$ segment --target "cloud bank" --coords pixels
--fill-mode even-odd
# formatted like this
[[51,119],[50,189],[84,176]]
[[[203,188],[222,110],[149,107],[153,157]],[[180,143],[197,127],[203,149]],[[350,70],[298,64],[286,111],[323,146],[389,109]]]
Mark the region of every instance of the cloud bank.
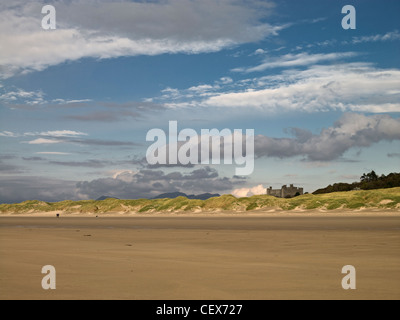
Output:
[[4,78],[33,70],[42,70],[50,66],[87,57],[102,59],[125,56],[148,55],[157,55],[167,53],[182,53],[193,54],[218,51],[235,45],[257,41],[276,34],[282,27],[272,26],[264,21],[272,9],[271,2],[254,0],[244,3],[222,0],[204,0],[200,1],[180,0],[153,1],[149,2],[123,1],[84,1],[78,0],[53,2],[57,19],[56,30],[42,30],[41,21],[44,16],[40,9],[45,5],[45,1],[28,1],[17,0],[9,3],[0,3],[0,76]]
[[187,173],[182,173],[177,171],[166,173],[160,170],[150,170],[144,169],[137,172],[127,171],[123,171],[113,175],[113,177],[96,179],[91,181],[86,181],[78,182],[76,186],[79,194],[87,198],[96,198],[105,194],[122,198],[132,199],[153,197],[162,193],[171,192],[201,193],[213,190],[213,192],[228,192],[244,182],[238,181],[224,177],[220,177],[218,173],[215,169],[208,167],[203,167]]
[[378,115],[368,116],[360,114],[347,113],[331,127],[322,130],[320,134],[314,134],[307,130],[296,128],[289,129],[294,138],[275,138],[259,135],[255,137],[255,152],[257,157],[266,157],[287,158],[301,156],[310,161],[329,161],[341,158],[347,151],[353,148],[362,148],[369,147],[373,144],[382,141],[400,141],[400,119],[393,118],[388,115]]
[[350,111],[380,113],[387,112],[400,112],[400,92],[398,88],[400,81],[400,69],[378,69],[369,64],[363,63],[348,63],[332,65],[315,65],[304,70],[290,69],[276,75],[247,80],[245,89],[215,94],[199,103],[204,106],[223,107],[256,108],[271,112],[294,111],[313,112],[334,110],[335,111]]

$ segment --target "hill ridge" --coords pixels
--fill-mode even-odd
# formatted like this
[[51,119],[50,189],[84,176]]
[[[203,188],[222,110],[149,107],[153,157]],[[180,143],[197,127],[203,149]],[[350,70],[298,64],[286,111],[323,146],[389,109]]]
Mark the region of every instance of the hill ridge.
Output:
[[219,194],[203,193],[204,194],[194,195],[187,195],[186,193],[178,192],[173,192],[169,193],[164,193],[152,198],[153,199],[166,199],[164,198],[174,199],[178,197],[185,197],[189,199],[207,200],[208,199],[214,197],[218,197],[222,196]]

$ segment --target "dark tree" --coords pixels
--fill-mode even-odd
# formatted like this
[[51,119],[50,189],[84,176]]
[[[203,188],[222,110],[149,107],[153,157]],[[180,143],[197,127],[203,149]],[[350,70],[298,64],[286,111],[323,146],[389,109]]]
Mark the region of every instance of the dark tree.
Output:
[[370,173],[366,174],[365,173],[360,177],[360,181],[363,182],[368,182],[377,181],[378,179],[378,177],[374,170],[373,169]]

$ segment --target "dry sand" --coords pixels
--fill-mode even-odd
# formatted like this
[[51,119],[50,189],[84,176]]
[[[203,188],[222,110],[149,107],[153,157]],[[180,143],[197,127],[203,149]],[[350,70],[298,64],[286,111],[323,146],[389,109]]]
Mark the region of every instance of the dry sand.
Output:
[[[118,217],[52,217],[0,216],[0,299],[6,299],[355,299],[400,299],[400,217],[398,213],[386,213],[378,217],[376,212],[327,215],[303,212],[284,216],[275,214],[182,216],[176,215],[165,215]],[[341,286],[343,265],[353,265],[356,269],[357,290],[344,290]],[[56,269],[56,290],[43,290],[41,268],[45,265],[53,265]]]

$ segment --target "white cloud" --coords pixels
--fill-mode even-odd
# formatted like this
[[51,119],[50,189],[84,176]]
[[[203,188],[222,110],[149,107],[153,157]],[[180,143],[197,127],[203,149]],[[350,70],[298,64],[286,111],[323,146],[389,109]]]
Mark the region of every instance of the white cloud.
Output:
[[357,111],[378,113],[387,112],[400,112],[400,95],[397,91],[400,80],[400,69],[376,69],[369,64],[359,63],[346,63],[348,64],[322,66],[317,65],[304,70],[288,70],[277,75],[253,79],[245,84],[245,89],[228,92],[222,92],[200,102],[199,105],[215,107],[229,107],[260,108],[268,112],[299,111],[311,112],[332,110],[347,111]]
[[60,152],[35,152],[36,154],[49,155],[69,155],[72,153]]
[[194,94],[202,96],[210,94],[208,93],[216,88],[215,87],[210,85],[197,85],[199,86],[195,86],[191,87],[188,89],[187,90]]
[[55,131],[49,131],[37,133],[25,133],[25,135],[36,135],[41,136],[60,137],[72,137],[84,135],[88,135],[86,133],[70,130],[57,130]]
[[233,79],[229,77],[221,77],[219,82],[223,84],[229,84],[233,82]]
[[2,131],[1,133],[0,131],[0,136],[5,137],[16,137],[18,136],[14,133],[9,131]]
[[[8,105],[12,108],[17,108],[26,105],[31,107],[32,106],[44,105],[50,103],[45,98],[45,94],[42,90],[34,91],[27,91],[23,89],[19,88],[10,88],[0,85],[0,89],[5,93],[0,93],[0,102],[6,103]],[[91,102],[93,99],[68,100],[59,98],[51,100],[51,103],[56,104],[62,104],[67,105],[71,104],[87,102]],[[0,72],[1,70],[1,64],[0,66]]]
[[273,75],[237,80],[216,81],[210,85],[205,84],[181,90],[168,88],[162,91],[163,95],[152,100],[161,102],[168,109],[208,107],[254,108],[270,113],[299,111],[304,112],[345,111],[375,113],[391,113],[400,112],[400,92],[398,88],[400,81],[400,69],[379,69],[368,63],[353,62],[340,64],[318,65],[311,66],[306,69],[300,70],[292,68]]
[[400,112],[400,104],[398,103],[385,103],[383,104],[365,104],[355,105],[349,104],[349,108],[348,109],[352,111],[362,112],[377,113],[395,113]]
[[0,101],[6,102],[7,103],[11,103],[22,102],[31,105],[40,104],[44,102],[45,102],[44,97],[44,93],[41,91],[26,91],[22,89],[15,89],[17,90],[12,90],[2,94],[0,94]]
[[145,55],[155,55],[167,53],[185,53],[192,54],[217,51],[234,45],[262,40],[266,37],[276,35],[283,27],[276,27],[264,22],[272,7],[270,2],[254,0],[245,4],[236,1],[216,0],[192,1],[188,0],[168,0],[160,2],[104,1],[89,2],[76,0],[68,1],[59,1],[55,4],[57,15],[57,29],[44,31],[41,27],[41,9],[45,1],[14,1],[8,4],[4,3],[0,4],[0,42],[2,46],[0,53],[0,73],[4,79],[20,72],[24,73],[34,70],[43,70],[49,66],[86,57],[102,59],[124,56]]
[[53,103],[62,104],[72,104],[76,103],[89,102],[93,101],[92,99],[88,99],[72,100],[67,100],[59,98],[60,99],[56,99],[52,100]]
[[117,179],[129,183],[133,181],[134,177],[137,172],[136,172],[129,170],[112,170],[111,172],[113,173],[112,177],[113,179]]
[[[26,143],[32,145],[51,144],[55,144],[59,143],[68,142],[68,139],[77,138],[81,136],[86,136],[87,134],[82,132],[70,130],[53,130],[55,131],[35,132],[26,132],[22,134],[15,133],[7,131],[0,132],[0,136],[12,138],[29,137],[39,137],[29,141],[21,141],[21,143]],[[67,154],[69,153],[57,152],[52,152],[48,153],[41,153],[44,154]]]
[[267,52],[263,49],[259,48],[260,49],[255,50],[254,54],[257,55],[262,55],[266,53]]
[[263,62],[259,65],[254,67],[240,68],[236,68],[231,71],[238,72],[244,72],[246,73],[263,71],[270,68],[275,68],[282,67],[286,68],[300,66],[317,64],[317,63],[325,61],[339,60],[345,58],[353,57],[357,55],[356,53],[352,52],[339,52],[331,53],[315,54],[311,54],[304,52],[297,54],[288,54],[277,57],[269,57],[265,58]]
[[69,137],[73,137],[82,136],[82,135],[86,136],[87,134],[82,132],[71,130],[54,130],[56,131],[35,132],[26,132],[22,134],[15,133],[8,131],[6,131],[0,132],[0,136],[9,137],[26,137],[32,136],[51,137],[58,138],[63,137],[67,138]]
[[36,145],[37,144],[53,144],[62,142],[59,140],[50,139],[40,138],[35,139],[30,141],[24,141],[24,143],[32,144]]
[[266,188],[262,185],[260,183],[260,185],[250,188],[239,188],[232,191],[231,194],[238,198],[245,197],[250,197],[254,195],[261,195],[266,194]]
[[355,44],[367,42],[374,42],[393,41],[400,40],[400,34],[398,30],[394,30],[396,31],[388,32],[385,34],[379,34],[368,36],[358,37],[354,37],[352,41]]
[[[395,31],[388,32],[384,34],[378,34],[366,36],[358,37],[354,37],[349,41],[342,41],[340,42],[336,39],[332,39],[311,43],[307,44],[305,47],[309,49],[315,47],[337,47],[339,44],[344,45],[349,45],[365,43],[372,42],[383,42],[400,40],[400,34],[398,30],[393,30]],[[293,50],[300,50],[303,48],[299,46]]]

